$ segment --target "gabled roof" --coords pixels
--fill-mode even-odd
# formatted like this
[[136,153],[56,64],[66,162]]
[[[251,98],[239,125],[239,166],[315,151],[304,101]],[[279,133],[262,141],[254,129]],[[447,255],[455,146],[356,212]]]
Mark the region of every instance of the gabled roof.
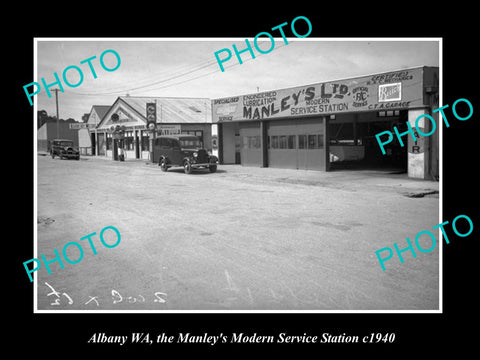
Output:
[[207,98],[193,98],[171,97],[145,97],[123,96],[118,98],[127,104],[146,120],[146,104],[156,102],[157,123],[211,123],[211,101]]
[[146,97],[122,96],[117,98],[113,104],[108,109],[100,122],[98,123],[97,128],[101,129],[111,125],[111,117],[113,113],[119,114],[121,118],[120,121],[130,126],[136,123],[145,125],[147,124],[146,111],[146,107],[147,103],[156,103],[156,107],[157,123],[181,124],[182,123],[211,123],[211,100],[207,98],[200,98]]
[[110,107],[110,105],[93,105],[92,108],[92,110],[95,110],[98,115],[100,119],[101,120],[105,115],[109,109]]
[[93,124],[98,125],[101,121],[110,108],[112,106],[108,105],[93,105],[88,115],[89,116],[87,122],[89,124]]

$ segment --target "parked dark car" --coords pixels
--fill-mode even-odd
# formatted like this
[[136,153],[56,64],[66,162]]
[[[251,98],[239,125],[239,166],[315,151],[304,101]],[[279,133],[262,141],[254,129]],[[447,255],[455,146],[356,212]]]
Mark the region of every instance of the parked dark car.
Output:
[[55,139],[51,141],[50,152],[52,159],[58,156],[62,159],[65,158],[69,159],[73,159],[80,160],[80,155],[79,150],[74,146],[72,140],[62,139]]
[[186,174],[190,174],[193,169],[208,169],[213,173],[217,170],[218,158],[208,153],[204,148],[200,138],[192,135],[164,135],[155,139],[153,149],[153,161],[159,164],[162,171],[166,171],[171,167],[183,167]]

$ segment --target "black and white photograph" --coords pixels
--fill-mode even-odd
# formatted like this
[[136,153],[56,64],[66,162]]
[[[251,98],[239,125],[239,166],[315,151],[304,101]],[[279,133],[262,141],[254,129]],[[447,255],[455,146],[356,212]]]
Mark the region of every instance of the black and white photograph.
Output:
[[104,13],[99,4],[38,4],[20,12],[14,28],[5,21],[7,74],[12,80],[5,88],[6,161],[3,168],[7,223],[16,232],[5,240],[14,245],[8,261],[7,293],[12,315],[4,323],[7,344],[21,356],[131,356],[149,358],[192,354],[197,358],[238,355],[278,357],[344,357],[345,353],[383,359],[386,355],[431,356],[455,350],[460,356],[475,345],[474,313],[478,235],[478,207],[476,199],[477,94],[474,11],[462,4],[437,5],[398,3],[331,3],[265,3],[266,11],[246,3],[183,4],[176,10],[163,4],[110,4]]
[[[438,114],[440,94],[441,39],[329,39],[264,35],[251,39],[36,39],[37,81],[26,89],[36,97],[36,258],[26,265],[26,276],[36,279],[36,311],[151,311],[155,312],[210,311],[218,312],[243,311],[441,311],[439,229],[431,230],[439,222],[440,156]],[[466,116],[469,104],[457,104],[459,116]]]

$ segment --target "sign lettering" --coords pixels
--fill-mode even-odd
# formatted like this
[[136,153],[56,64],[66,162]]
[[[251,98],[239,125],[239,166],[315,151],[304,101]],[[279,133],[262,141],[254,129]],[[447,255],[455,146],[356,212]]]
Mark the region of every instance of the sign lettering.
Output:
[[316,84],[292,88],[213,100],[212,105],[213,122],[261,120],[291,116],[298,117],[312,115],[323,115],[354,111],[375,111],[389,109],[404,109],[422,105],[422,97],[417,95],[422,93],[422,68],[407,70]]

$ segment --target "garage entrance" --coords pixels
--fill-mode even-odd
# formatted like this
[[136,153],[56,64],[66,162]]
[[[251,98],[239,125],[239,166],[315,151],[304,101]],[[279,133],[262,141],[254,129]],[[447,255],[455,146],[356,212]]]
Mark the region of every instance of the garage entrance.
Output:
[[262,152],[261,133],[260,122],[247,122],[245,123],[239,123],[239,130],[241,145],[240,154],[241,164],[247,166],[262,166]]
[[330,117],[328,126],[329,140],[329,150],[330,170],[351,169],[384,169],[389,171],[402,172],[407,172],[408,168],[408,160],[407,147],[401,147],[398,142],[392,142],[385,147],[386,154],[382,155],[375,137],[376,134],[386,130],[392,131],[395,125],[401,133],[407,129],[405,124],[408,119],[408,111],[395,110],[387,111],[334,115]]
[[[212,122],[218,124],[220,144],[219,151],[221,163],[234,163],[236,159],[236,127],[238,123],[240,144],[240,161],[242,165],[266,167],[331,171],[341,169],[376,169],[386,172],[408,172],[409,177],[423,179],[431,177],[438,178],[439,158],[438,131],[430,136],[417,139],[406,135],[407,124],[414,125],[419,116],[427,115],[438,121],[439,113],[431,110],[439,106],[439,67],[421,66],[349,78],[334,80],[237,96],[230,96],[212,100]],[[398,141],[388,142],[383,155],[375,137],[379,132],[392,131],[394,127],[405,134],[403,148]]]

